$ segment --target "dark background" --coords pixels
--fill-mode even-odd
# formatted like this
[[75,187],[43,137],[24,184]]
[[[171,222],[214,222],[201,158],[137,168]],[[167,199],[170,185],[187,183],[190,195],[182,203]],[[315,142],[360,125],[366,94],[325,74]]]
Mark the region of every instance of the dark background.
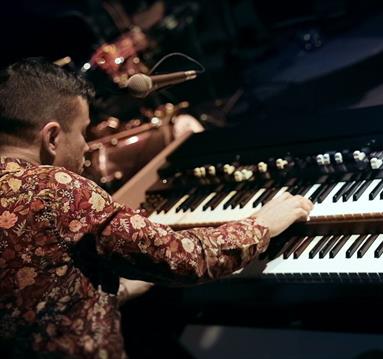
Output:
[[[336,109],[375,105],[382,104],[381,92],[383,53],[383,3],[379,1],[314,0],[278,1],[245,0],[181,1],[164,1],[165,11],[163,19],[146,32],[158,44],[142,56],[149,68],[166,54],[175,51],[187,54],[198,60],[206,67],[206,71],[200,78],[161,92],[146,100],[150,104],[189,100],[197,117],[206,112],[202,119],[208,128],[237,123],[249,122],[256,127],[260,124],[266,133],[282,122],[289,122],[292,128],[302,125],[302,121],[294,122],[296,112],[311,114]],[[45,56],[53,60],[66,56],[71,56],[73,68],[78,70],[90,57],[97,47],[105,41],[113,41],[121,32],[103,9],[100,1],[90,0],[49,1],[45,0],[32,1],[16,0],[11,2],[3,2],[0,18],[0,34],[2,47],[0,63],[4,65],[24,56]],[[124,1],[126,13],[130,15],[149,8],[156,1]],[[170,60],[161,67],[162,72],[188,69],[192,65],[186,60],[177,58]],[[123,93],[124,100],[119,102],[121,106],[111,106],[105,110],[128,120],[132,115]],[[100,93],[105,92],[104,97],[118,96],[105,90],[108,86],[101,82],[98,87]],[[176,26],[169,29],[169,23],[172,19],[176,21]],[[261,120],[273,113],[273,121]],[[233,102],[226,103],[234,95]]]

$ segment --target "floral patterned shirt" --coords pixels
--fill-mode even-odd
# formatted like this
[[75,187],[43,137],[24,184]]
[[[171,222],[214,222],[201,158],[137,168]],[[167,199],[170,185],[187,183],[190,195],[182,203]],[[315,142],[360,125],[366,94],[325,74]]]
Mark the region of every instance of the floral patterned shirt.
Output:
[[119,276],[172,284],[188,284],[224,276],[246,265],[257,253],[265,249],[269,240],[268,229],[257,224],[254,218],[229,223],[216,228],[198,228],[176,232],[166,226],[152,223],[138,211],[130,209],[113,201],[109,195],[94,183],[63,168],[37,165],[18,159],[0,157],[0,342],[22,357],[29,351],[41,353],[55,353],[55,357],[104,358],[125,358],[120,330],[119,313],[115,294]]

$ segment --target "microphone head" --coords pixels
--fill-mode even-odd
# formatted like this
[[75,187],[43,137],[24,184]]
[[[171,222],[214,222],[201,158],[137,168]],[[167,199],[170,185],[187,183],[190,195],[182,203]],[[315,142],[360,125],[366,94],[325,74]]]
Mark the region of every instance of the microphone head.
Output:
[[152,79],[148,76],[144,74],[140,73],[136,74],[135,74],[128,79],[126,87],[132,95],[132,96],[140,98],[144,97],[149,93],[152,88],[153,84],[152,83]]

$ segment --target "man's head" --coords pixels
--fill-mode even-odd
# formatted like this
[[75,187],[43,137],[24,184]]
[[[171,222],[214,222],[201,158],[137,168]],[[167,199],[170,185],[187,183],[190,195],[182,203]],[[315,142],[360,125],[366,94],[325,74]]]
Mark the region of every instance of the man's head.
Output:
[[77,172],[81,171],[82,167],[84,154],[88,149],[84,137],[86,128],[89,123],[89,114],[88,101],[93,95],[93,91],[86,81],[73,74],[66,71],[55,65],[35,59],[26,59],[10,66],[0,73],[0,151],[5,154],[11,148],[13,153],[26,148],[35,154],[40,163],[66,167],[67,169]]

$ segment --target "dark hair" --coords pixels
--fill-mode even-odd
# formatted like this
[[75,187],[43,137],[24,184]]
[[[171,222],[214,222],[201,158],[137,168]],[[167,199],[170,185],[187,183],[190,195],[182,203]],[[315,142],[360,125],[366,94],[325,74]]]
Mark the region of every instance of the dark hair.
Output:
[[49,120],[57,120],[65,132],[70,128],[71,120],[77,112],[76,96],[80,96],[89,101],[94,95],[94,91],[90,84],[79,76],[63,69],[58,66],[38,58],[28,58],[8,66],[5,70],[0,72],[0,145],[12,143],[16,140],[23,142],[34,140],[37,133]]

